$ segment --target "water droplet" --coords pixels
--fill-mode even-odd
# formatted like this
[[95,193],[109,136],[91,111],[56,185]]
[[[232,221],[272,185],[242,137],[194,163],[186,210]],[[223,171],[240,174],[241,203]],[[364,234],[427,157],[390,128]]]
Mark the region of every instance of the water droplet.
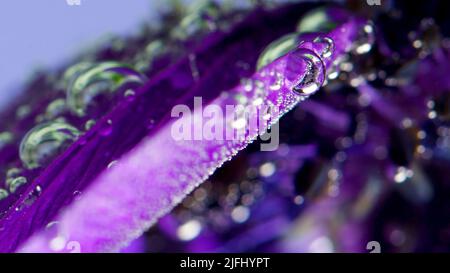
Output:
[[325,67],[320,57],[316,55],[313,51],[307,49],[299,48],[290,54],[288,61],[286,65],[286,72],[285,70],[286,77],[291,83],[292,87],[291,87],[294,92],[300,95],[309,95],[315,93],[322,85],[325,79]]
[[40,186],[38,184],[32,191],[28,193],[28,194],[21,204],[16,207],[15,209],[16,211],[20,211],[27,207],[31,206],[38,198],[41,194],[42,190]]
[[269,44],[264,50],[259,57],[257,63],[257,70],[258,70],[282,56],[286,54],[290,51],[296,48],[298,44],[298,33],[292,33],[283,36]]
[[87,121],[86,120],[85,127],[84,125],[86,131],[90,130],[96,123],[96,121],[92,119],[91,119]]
[[30,169],[34,169],[46,164],[55,156],[61,152],[79,136],[80,132],[74,127],[66,123],[60,122],[48,122],[36,126],[29,131],[22,140],[19,150],[20,159],[26,168]]
[[22,171],[21,169],[17,168],[12,168],[7,170],[6,175],[7,179],[14,178],[20,175]]
[[354,44],[353,52],[359,55],[361,55],[367,53],[371,50],[374,43],[375,42],[374,29],[373,25],[371,23],[367,23],[360,31],[359,36]]
[[[251,92],[253,89],[253,81],[250,79],[246,78],[242,78],[240,81],[241,85],[243,85],[244,89],[244,91],[249,92]],[[224,93],[222,94],[226,94],[228,93]]]
[[155,127],[155,121],[154,119],[150,119],[147,123],[147,129],[151,130],[152,129]]
[[237,206],[232,210],[231,215],[232,219],[237,223],[243,223],[249,219],[250,215],[250,210],[248,207],[244,206]]
[[71,111],[80,116],[84,116],[89,106],[94,103],[94,99],[101,94],[113,93],[119,88],[127,84],[135,84],[139,85],[143,83],[144,76],[141,74],[123,64],[115,62],[102,62],[80,73],[76,79],[72,82],[67,90],[67,104]]
[[273,91],[277,91],[281,89],[282,85],[283,85],[284,79],[283,75],[281,73],[275,72],[274,76],[274,81],[269,85],[269,89]]
[[324,32],[328,32],[335,28],[338,22],[331,17],[330,14],[333,14],[334,11],[332,9],[325,7],[321,7],[312,10],[306,13],[302,18],[297,25],[297,32],[302,33]]
[[56,229],[59,224],[59,221],[52,221],[48,223],[45,228],[47,230],[54,231],[54,229]]
[[161,40],[154,40],[148,44],[143,52],[139,53],[135,56],[134,67],[139,71],[148,71],[151,67],[154,60],[159,56],[163,54],[167,51],[166,43],[165,43]]
[[67,90],[76,78],[85,71],[92,67],[94,64],[91,62],[81,62],[71,66],[65,71],[63,76],[62,79],[61,88]]
[[195,34],[214,30],[217,28],[216,23],[220,11],[218,5],[210,1],[198,1],[189,6],[186,12],[186,16],[182,18],[178,26],[173,29],[171,36],[177,39],[181,40],[185,40]]
[[16,116],[18,119],[22,119],[26,117],[30,114],[31,110],[30,106],[28,105],[23,105],[19,107],[18,107],[16,112]]
[[0,188],[0,201],[7,198],[9,195],[8,191],[2,188]]
[[113,130],[112,121],[113,120],[108,119],[104,127],[101,129],[100,134],[104,136],[107,136],[111,134]]
[[47,106],[46,110],[45,117],[47,120],[51,120],[54,119],[62,114],[66,111],[66,103],[64,99],[56,99]]
[[406,181],[407,179],[411,178],[414,174],[412,170],[402,166],[403,167],[398,167],[394,176],[394,181],[397,183],[402,183]]
[[269,177],[273,175],[276,171],[276,167],[275,164],[271,163],[272,162],[269,162],[262,164],[259,169],[259,172],[262,177]]
[[135,91],[131,89],[129,89],[125,91],[124,96],[125,98],[129,98],[129,99],[134,97],[135,95]]
[[196,58],[195,54],[190,54],[188,55],[190,67],[192,76],[195,81],[198,81],[200,76],[199,75],[198,66],[197,68]]
[[21,176],[10,179],[7,182],[8,187],[9,185],[9,190],[11,193],[15,193],[16,192],[18,188],[27,183],[27,179],[25,177]]
[[190,220],[177,228],[177,235],[179,239],[185,241],[189,241],[197,237],[200,233],[202,229],[201,223],[197,220]]
[[38,185],[28,194],[27,198],[23,201],[23,205],[27,206],[31,206],[37,199],[41,194],[42,190],[42,188]]
[[118,160],[114,160],[110,162],[107,167],[109,169],[114,167],[118,162]]
[[324,45],[324,48],[321,50],[320,55],[321,58],[327,58],[331,57],[334,52],[335,47],[334,42],[332,39],[326,36],[318,36],[312,41],[315,43]]
[[235,99],[237,104],[244,105],[247,103],[248,99],[247,97],[240,93],[239,93],[235,95]]
[[13,137],[12,133],[8,132],[1,132],[0,135],[0,150],[4,147],[9,144],[13,141]]

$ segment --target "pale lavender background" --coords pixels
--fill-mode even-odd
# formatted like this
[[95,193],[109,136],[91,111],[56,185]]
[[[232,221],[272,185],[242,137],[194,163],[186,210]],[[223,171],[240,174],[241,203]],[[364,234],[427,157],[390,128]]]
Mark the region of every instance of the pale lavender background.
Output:
[[4,107],[15,96],[31,73],[38,68],[50,69],[56,67],[88,46],[93,44],[108,33],[123,34],[136,32],[141,22],[155,20],[157,12],[164,7],[163,1],[147,0],[81,0],[81,6],[69,6],[65,0],[0,0],[0,108]]

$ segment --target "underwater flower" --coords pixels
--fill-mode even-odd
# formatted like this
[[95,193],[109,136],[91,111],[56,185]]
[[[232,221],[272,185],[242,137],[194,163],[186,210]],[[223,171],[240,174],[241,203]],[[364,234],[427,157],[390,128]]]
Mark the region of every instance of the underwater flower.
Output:
[[[188,10],[175,27],[169,15],[162,30],[145,32],[138,37],[126,37],[123,48],[110,45],[83,56],[53,76],[39,75],[27,88],[26,95],[2,115],[0,142],[0,171],[6,178],[0,192],[0,252],[113,252],[123,250],[136,239],[138,245],[147,229],[163,240],[175,240],[189,251],[252,251],[304,252],[365,251],[365,242],[372,240],[366,227],[375,221],[377,205],[394,190],[417,205],[429,202],[434,192],[427,168],[437,160],[448,167],[448,81],[441,75],[448,65],[448,48],[441,37],[429,38],[435,24],[424,22],[408,50],[399,51],[381,37],[386,30],[360,14],[356,15],[342,7],[320,6],[316,3],[285,4],[273,7],[255,6],[249,11],[225,8],[212,2]],[[258,112],[206,118],[195,106],[199,97],[203,108],[226,110],[227,106],[252,106],[260,111],[264,105],[277,112],[264,112],[262,124]],[[248,128],[241,139],[211,139],[194,137],[212,120],[231,130]],[[412,250],[411,231],[393,221],[384,227],[392,244]],[[264,142],[263,133],[278,126],[281,131],[281,145],[274,151],[255,151],[255,146]],[[244,165],[232,167],[241,172],[231,179],[240,181],[221,190],[220,173],[242,158]],[[193,139],[175,139],[173,128],[180,122],[192,125]],[[176,119],[171,115],[178,105],[184,105],[191,112]],[[252,118],[258,120],[259,127],[246,127]],[[378,65],[373,64],[383,58],[389,60]],[[427,134],[435,128],[437,135]],[[425,43],[418,48],[417,40]]]

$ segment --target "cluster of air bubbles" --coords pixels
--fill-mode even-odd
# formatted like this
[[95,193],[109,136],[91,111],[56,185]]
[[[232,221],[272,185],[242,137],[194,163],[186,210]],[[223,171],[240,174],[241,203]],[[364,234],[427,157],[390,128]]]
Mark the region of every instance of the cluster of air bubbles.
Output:
[[215,3],[211,1],[197,1],[188,6],[184,16],[181,19],[178,25],[171,31],[170,35],[175,39],[183,41],[197,34],[209,31],[213,31],[217,29],[217,20],[220,15],[220,10],[219,6]]
[[[295,93],[306,96],[315,93],[325,82],[325,77],[326,73],[325,69],[324,60],[330,58],[333,54],[335,50],[335,45],[333,39],[322,34],[316,34],[312,39],[305,36],[306,40],[302,40],[302,34],[326,32],[335,27],[337,23],[328,14],[328,9],[324,8],[318,8],[310,12],[298,23],[297,32],[285,35],[269,44],[258,58],[257,65],[257,70],[261,70],[265,66],[270,63],[287,54],[291,54],[286,65],[287,77],[296,77],[295,83],[292,89]],[[359,41],[361,47],[363,43],[370,41],[372,36],[362,35]],[[337,76],[339,69],[336,68],[330,72],[332,74],[330,79]],[[278,86],[284,82],[277,82],[274,86],[275,90],[279,90]],[[307,66],[302,66],[302,63]]]
[[[19,148],[19,157],[24,168],[31,170],[43,167],[49,164],[54,158],[60,154],[81,135],[79,129],[66,122],[64,116],[70,113],[80,117],[85,116],[89,108],[95,105],[95,98],[104,93],[113,93],[122,87],[127,86],[124,90],[124,97],[130,99],[136,95],[133,88],[143,83],[144,76],[123,64],[115,62],[103,62],[99,63],[81,62],[67,69],[62,78],[60,84],[66,88],[66,98],[58,98],[50,102],[43,113],[35,117],[38,124],[29,130],[21,140]],[[27,184],[28,179],[20,169],[13,168],[7,171],[5,189],[1,189],[0,197],[3,199],[14,193],[23,185]],[[8,132],[1,132],[0,137],[0,149],[13,142],[13,135]],[[29,112],[29,105],[24,105],[16,111],[19,118],[24,118]],[[96,122],[92,118],[85,122],[85,130],[89,130]]]
[[6,172],[5,188],[0,188],[0,200],[2,200],[6,198],[11,194],[12,194],[16,193],[19,188],[23,185],[24,185],[28,182],[26,177],[22,175],[23,171],[21,169],[13,167],[14,168],[9,168]]
[[[34,169],[42,167],[46,165],[59,154],[63,151],[81,135],[80,131],[75,127],[66,122],[63,116],[69,112],[81,117],[86,115],[89,107],[94,106],[96,97],[104,93],[113,93],[126,84],[129,88],[124,91],[124,97],[130,99],[135,96],[135,92],[132,88],[143,83],[144,76],[123,64],[115,62],[103,62],[99,63],[85,62],[81,62],[68,68],[65,72],[60,83],[66,90],[66,98],[58,98],[49,103],[44,112],[36,118],[37,125],[28,131],[26,135],[22,138],[19,149],[19,156],[23,165],[27,169]],[[7,174],[6,185],[10,193],[14,193],[22,185],[27,184],[27,180],[26,176],[16,175],[11,169],[8,176]],[[0,134],[0,148],[10,143],[13,137],[11,133],[5,132]],[[95,120],[90,119],[85,122],[84,130],[90,130],[95,123]],[[29,108],[24,106],[17,111],[18,116],[24,116],[30,111],[20,110]],[[2,194],[3,198],[6,198],[7,194]]]
[[[247,178],[237,183],[233,183],[229,185],[212,184],[211,182],[207,181],[184,199],[182,203],[183,205],[176,210],[174,215],[178,217],[182,223],[177,230],[177,235],[180,240],[185,241],[194,240],[205,226],[215,227],[221,229],[226,225],[241,224],[249,220],[251,212],[250,207],[262,196],[263,192],[260,183],[256,180],[258,170],[256,169],[254,174],[250,174]],[[275,170],[270,170],[270,166],[261,168],[268,170],[262,170],[268,175]]]
[[20,205],[15,208],[16,211],[19,211],[26,207],[28,207],[32,205],[38,198],[41,194],[42,193],[42,189],[40,185],[36,185],[26,196],[26,197]]
[[10,193],[15,193],[19,187],[26,184],[28,182],[26,177],[22,176],[22,170],[18,168],[11,168],[7,171],[6,176],[6,185]]
[[443,44],[443,38],[439,26],[435,22],[433,18],[424,18],[420,23],[419,27],[416,31],[412,31],[408,33],[408,37],[411,43],[412,47],[418,50],[420,58],[423,58],[432,52]]

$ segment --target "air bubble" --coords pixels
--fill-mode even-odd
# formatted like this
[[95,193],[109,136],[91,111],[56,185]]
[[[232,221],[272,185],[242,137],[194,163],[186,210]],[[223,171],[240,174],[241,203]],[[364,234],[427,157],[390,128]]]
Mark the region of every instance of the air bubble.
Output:
[[307,49],[299,48],[291,53],[287,62],[285,71],[287,80],[291,82],[291,90],[300,95],[310,95],[314,93],[322,86],[325,79],[325,67],[321,58],[312,51]]
[[313,41],[314,43],[319,44],[323,44],[324,46],[325,47],[321,50],[320,55],[321,58],[327,58],[331,57],[334,52],[335,47],[334,42],[330,37],[324,36],[317,36]]
[[368,23],[361,30],[358,38],[354,45],[353,52],[359,55],[365,54],[369,52],[372,48],[375,41],[374,28],[372,24]]
[[13,137],[12,133],[8,132],[1,132],[0,135],[0,150],[4,147],[12,142],[13,138]]
[[67,104],[71,111],[79,116],[84,116],[89,106],[90,106],[94,103],[94,99],[101,94],[113,93],[126,84],[142,84],[144,79],[143,75],[121,63],[113,62],[102,62],[80,73],[67,89]]
[[11,193],[15,193],[19,187],[26,184],[27,182],[27,178],[22,176],[20,176],[11,179],[7,181],[7,184]]
[[312,10],[306,13],[302,18],[297,25],[297,32],[302,33],[324,32],[328,32],[335,28],[338,23],[329,15],[336,11],[340,11],[338,9],[332,10],[326,7],[321,7]]
[[34,169],[42,166],[46,164],[63,150],[79,136],[80,132],[74,127],[66,123],[60,122],[48,122],[36,126],[29,131],[22,140],[19,150],[19,156],[24,166],[29,169]]
[[0,188],[0,201],[7,198],[9,195],[8,191],[2,188]]

